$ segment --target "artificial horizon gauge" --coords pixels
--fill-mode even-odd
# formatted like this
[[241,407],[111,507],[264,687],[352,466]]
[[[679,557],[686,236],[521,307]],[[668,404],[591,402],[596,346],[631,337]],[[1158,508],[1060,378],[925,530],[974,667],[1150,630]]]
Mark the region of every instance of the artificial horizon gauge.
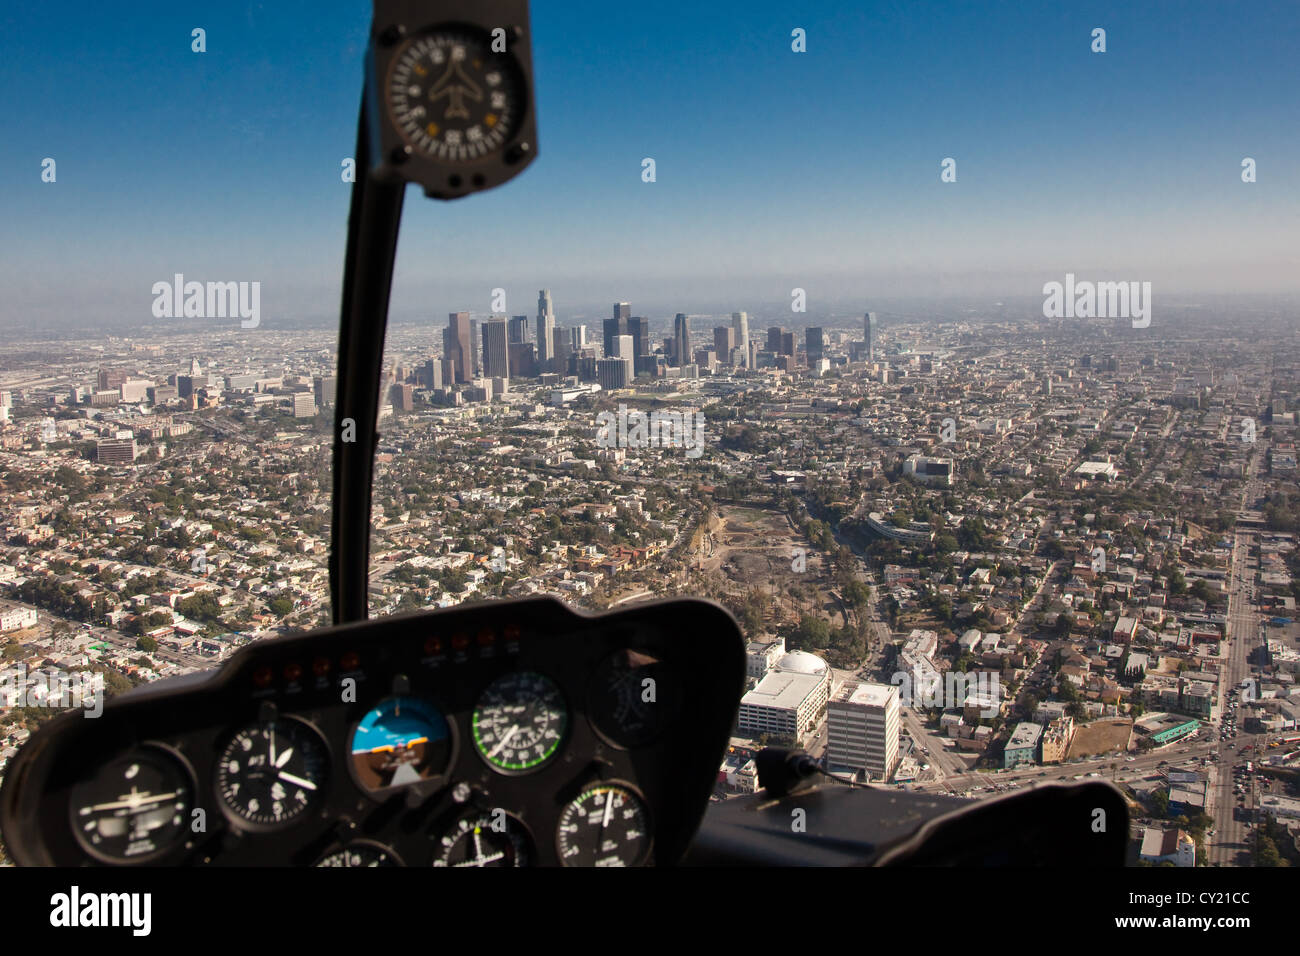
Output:
[[413,784],[445,772],[451,759],[451,739],[449,725],[441,712],[429,702],[413,697],[396,697],[382,702],[363,717],[353,732],[351,743],[352,767],[358,783],[372,793]]
[[514,56],[507,52],[492,52],[490,37],[468,27],[451,27],[413,36],[397,50],[390,67],[384,94],[392,125],[412,150],[447,164],[471,164],[499,152],[518,130],[526,102],[525,83]]
[[641,865],[648,856],[652,840],[648,810],[638,796],[628,787],[614,783],[590,784],[562,810],[557,828],[557,850],[561,864],[567,866],[627,867]]
[[369,841],[356,841],[330,852],[314,865],[319,868],[343,867],[348,868],[373,867],[392,867],[404,865],[400,858],[390,849],[380,844]]
[[238,731],[227,743],[217,760],[216,789],[224,809],[244,824],[260,829],[272,829],[291,823],[321,801],[328,768],[327,746],[317,731],[304,721],[291,717],[280,717],[274,720],[252,724]]
[[568,725],[568,711],[558,687],[548,678],[535,672],[519,671],[506,674],[492,682],[481,695],[472,714],[472,734],[476,750],[490,766],[502,773],[523,773],[538,769],[558,753]]
[[193,807],[193,787],[191,774],[180,758],[163,747],[144,745],[102,767],[92,778],[74,786],[70,802],[71,824],[77,840],[87,852],[103,861],[117,863],[139,862],[156,858],[182,841],[188,833],[190,813]]
[[530,864],[531,858],[526,828],[516,817],[499,810],[470,813],[459,817],[439,839],[437,851],[432,865],[436,867],[522,867]]

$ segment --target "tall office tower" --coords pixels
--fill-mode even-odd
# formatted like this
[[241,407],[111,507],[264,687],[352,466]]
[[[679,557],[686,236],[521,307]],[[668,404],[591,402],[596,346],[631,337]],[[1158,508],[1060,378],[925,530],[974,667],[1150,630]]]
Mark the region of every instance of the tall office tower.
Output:
[[529,321],[527,315],[516,315],[511,318],[509,322],[509,343],[520,343],[530,341],[529,330]]
[[780,338],[780,354],[794,358],[796,354],[795,335],[794,331],[786,331],[782,330]]
[[690,363],[691,352],[690,347],[690,336],[689,321],[685,313],[677,313],[674,320],[674,364],[682,368]]
[[1052,377],[1050,373],[1044,375],[1042,379],[1042,391],[1045,396],[1052,396]]
[[874,361],[873,330],[874,318],[875,314],[872,312],[866,312],[864,316],[865,348],[866,360],[869,364]]
[[540,368],[544,371],[548,370],[553,352],[553,332],[555,320],[553,306],[549,290],[541,290],[538,297],[537,328],[537,345],[538,349],[537,360]]
[[634,346],[634,338],[630,335],[620,335],[615,338],[614,347],[614,351],[611,357],[624,358],[634,362],[635,358]]
[[630,308],[630,304],[626,302],[619,302],[614,304],[612,312],[612,317],[625,322],[631,317]]
[[337,377],[333,375],[327,376],[314,376],[313,383],[313,396],[318,407],[326,407],[334,405],[337,388]]
[[824,333],[822,327],[807,327],[806,334],[805,349],[808,363],[810,366],[821,359],[824,355]]
[[421,375],[421,384],[428,388],[441,388],[442,384],[442,364],[435,359],[431,358],[423,364]]
[[620,336],[630,334],[629,319],[617,314],[610,318],[603,320],[602,327],[604,357],[614,357],[616,353],[615,341]]
[[567,375],[570,356],[572,354],[570,332],[568,328],[556,327],[552,333],[552,354],[550,370],[562,375]]
[[732,326],[734,333],[734,346],[740,350],[742,355],[742,364],[749,366],[749,341],[748,319],[747,312],[732,312]]
[[448,328],[444,330],[444,355],[450,363],[452,375],[447,379],[447,384],[468,383],[474,378],[474,359],[470,312],[455,312],[449,314]]
[[899,761],[898,744],[900,720],[899,687],[892,685],[847,681],[827,702],[827,756],[829,765],[867,770],[872,782],[886,782],[893,773]]
[[633,316],[628,321],[627,333],[634,337],[634,353],[637,357],[650,355],[650,336],[649,321],[644,317]]
[[509,330],[505,318],[489,320],[483,325],[483,366],[486,377],[509,378]]
[[612,389],[625,387],[632,382],[632,364],[630,360],[616,357],[607,357],[597,361],[596,378],[602,389]]
[[569,331],[570,345],[572,351],[577,352],[587,346],[587,326],[584,324],[570,327]]
[[532,342],[515,342],[508,345],[509,360],[509,368],[512,375],[517,378],[531,378],[536,376],[535,359],[535,349]]
[[767,351],[774,354],[780,354],[783,329],[779,327],[770,327],[767,331]]
[[735,346],[735,331],[732,327],[724,326],[714,327],[714,350],[719,360],[725,364],[729,364],[732,350]]
[[479,322],[475,319],[471,319],[470,325],[471,333],[471,353],[473,361],[473,378],[481,378],[483,374],[482,367],[482,357],[480,329]]

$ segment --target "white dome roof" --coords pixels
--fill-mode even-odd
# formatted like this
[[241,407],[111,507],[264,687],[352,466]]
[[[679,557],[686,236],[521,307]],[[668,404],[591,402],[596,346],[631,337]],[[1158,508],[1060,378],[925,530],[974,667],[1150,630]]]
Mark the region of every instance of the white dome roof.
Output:
[[783,655],[777,663],[775,669],[779,671],[813,675],[820,675],[828,673],[828,665],[823,659],[813,654],[804,651],[796,650]]

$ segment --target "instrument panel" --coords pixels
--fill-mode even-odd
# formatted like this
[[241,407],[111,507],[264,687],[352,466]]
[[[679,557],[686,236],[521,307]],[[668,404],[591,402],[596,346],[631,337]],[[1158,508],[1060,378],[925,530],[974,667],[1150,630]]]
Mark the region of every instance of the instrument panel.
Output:
[[597,615],[578,613],[552,597],[480,604],[353,623],[259,642],[239,650],[219,669],[147,685],[108,702],[97,719],[70,711],[40,729],[12,762],[0,798],[0,826],[15,861],[25,865],[562,866],[666,865],[680,861],[705,812],[744,686],[743,639],[728,611],[701,599],[660,601]]

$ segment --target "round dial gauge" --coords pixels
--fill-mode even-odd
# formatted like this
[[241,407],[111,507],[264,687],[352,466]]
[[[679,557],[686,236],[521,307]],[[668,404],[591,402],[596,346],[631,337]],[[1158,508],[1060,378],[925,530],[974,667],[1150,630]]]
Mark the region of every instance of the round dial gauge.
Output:
[[557,829],[557,848],[561,864],[567,866],[635,866],[644,862],[650,850],[651,836],[648,812],[639,797],[628,788],[620,785],[602,783],[588,787],[562,810]]
[[290,718],[281,718],[270,722],[253,724],[237,732],[222,751],[217,764],[216,784],[219,797],[226,810],[245,823],[264,828],[274,828],[294,821],[321,800],[328,762],[326,746],[317,732],[304,722]]
[[193,789],[190,773],[177,756],[158,747],[144,746],[107,764],[91,779],[77,785],[71,793],[72,825],[78,841],[90,854],[104,861],[122,863],[156,858],[182,841],[188,832],[190,813],[193,807]]
[[533,672],[520,671],[508,674],[494,681],[482,694],[472,715],[472,730],[475,746],[482,758],[493,768],[506,773],[518,773],[537,769],[557,754],[567,728],[567,709],[559,689],[549,678]]
[[384,867],[403,866],[402,862],[393,851],[379,844],[366,841],[357,841],[328,854],[315,864],[316,867]]
[[523,76],[512,54],[491,51],[488,38],[463,28],[419,35],[406,42],[395,57],[389,71],[386,98],[392,124],[413,150],[445,163],[473,163],[501,150],[519,128],[525,100]]
[[589,696],[589,714],[594,727],[609,741],[622,748],[635,748],[653,742],[677,714],[681,704],[681,687],[672,668],[649,653],[630,648],[613,653],[597,668],[592,677]]
[[358,781],[364,789],[375,792],[408,785],[444,773],[451,759],[451,738],[449,725],[440,711],[430,703],[414,697],[399,697],[384,701],[364,716],[353,732],[351,751],[353,769]]
[[518,819],[500,810],[469,814],[459,818],[439,840],[433,867],[520,867],[529,865],[530,859],[526,829]]

